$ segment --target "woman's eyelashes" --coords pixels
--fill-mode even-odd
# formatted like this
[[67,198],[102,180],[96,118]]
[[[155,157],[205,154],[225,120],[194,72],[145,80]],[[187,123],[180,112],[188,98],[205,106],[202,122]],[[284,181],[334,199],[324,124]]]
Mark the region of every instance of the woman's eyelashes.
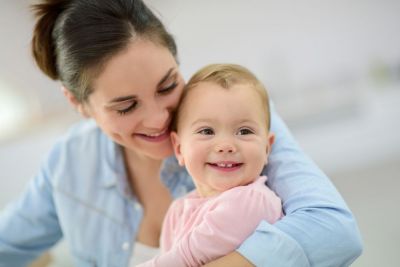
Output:
[[167,94],[177,87],[178,83],[179,82],[175,81],[170,84],[164,87],[163,87],[160,89],[158,91],[159,94]]
[[120,115],[124,115],[134,110],[137,105],[137,101],[133,101],[130,105],[122,109],[118,109],[117,112]]
[[[137,106],[138,105],[138,101],[134,100],[136,101],[132,101],[127,107],[125,104],[123,108],[119,108],[117,109],[117,113],[120,115],[124,115],[129,113],[134,110]],[[162,95],[167,94],[171,92],[177,87],[178,83],[176,80],[169,85],[158,90],[157,93]]]

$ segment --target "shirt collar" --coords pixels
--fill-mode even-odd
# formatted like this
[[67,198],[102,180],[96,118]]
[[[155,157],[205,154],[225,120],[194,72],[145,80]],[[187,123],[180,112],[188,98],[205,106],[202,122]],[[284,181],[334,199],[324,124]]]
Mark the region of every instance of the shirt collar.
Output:
[[102,180],[102,185],[106,188],[116,186],[118,182],[122,177],[126,177],[126,173],[124,168],[124,164],[122,152],[120,146],[114,142],[110,139],[103,132],[104,141],[101,145],[103,150],[101,152],[105,154],[106,161],[102,163],[101,167],[103,171]]

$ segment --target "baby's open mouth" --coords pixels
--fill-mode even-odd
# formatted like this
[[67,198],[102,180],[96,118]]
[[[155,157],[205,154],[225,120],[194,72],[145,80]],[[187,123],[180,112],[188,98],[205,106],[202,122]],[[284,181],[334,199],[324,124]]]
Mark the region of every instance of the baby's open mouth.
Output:
[[207,163],[208,166],[215,170],[225,172],[230,172],[238,170],[243,166],[243,163],[233,162],[218,162],[214,163]]
[[231,168],[240,166],[244,163],[206,163],[212,166],[218,167],[221,168]]

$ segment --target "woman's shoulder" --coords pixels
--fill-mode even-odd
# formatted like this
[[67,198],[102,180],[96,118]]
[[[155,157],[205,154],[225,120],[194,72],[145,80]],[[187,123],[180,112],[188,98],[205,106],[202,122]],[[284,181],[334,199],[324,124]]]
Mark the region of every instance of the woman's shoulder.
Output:
[[77,123],[70,127],[70,129],[63,135],[59,137],[49,153],[45,163],[51,170],[58,168],[67,169],[65,168],[81,169],[81,167],[96,166],[100,158],[110,154],[115,154],[115,145],[112,140],[107,137],[98,127],[94,121],[90,120],[85,120]]
[[63,152],[82,151],[87,151],[87,152],[100,148],[102,144],[112,142],[101,130],[93,120],[87,120],[79,121],[70,127],[67,132],[60,136],[57,140],[54,146],[55,149],[63,149]]
[[64,143],[69,144],[76,142],[88,141],[94,138],[98,138],[102,136],[103,134],[99,127],[97,125],[95,121],[90,119],[86,119],[88,120],[82,120],[77,122],[71,126],[70,127],[65,134],[64,134],[60,137],[60,141]]
[[120,151],[118,146],[101,131],[94,121],[88,120],[76,123],[62,136],[57,141],[44,163],[44,169],[52,184],[58,191],[81,200],[85,199],[88,201],[99,196],[98,189],[108,185],[115,184],[118,175],[124,175],[123,165]]

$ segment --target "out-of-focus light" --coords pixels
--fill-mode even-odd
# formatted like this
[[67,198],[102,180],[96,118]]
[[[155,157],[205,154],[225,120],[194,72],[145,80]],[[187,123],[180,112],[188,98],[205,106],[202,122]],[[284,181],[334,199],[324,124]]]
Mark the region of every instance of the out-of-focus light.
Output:
[[22,96],[15,90],[13,90],[3,82],[0,79],[0,141],[15,134],[26,122],[29,117],[29,106],[27,99]]

